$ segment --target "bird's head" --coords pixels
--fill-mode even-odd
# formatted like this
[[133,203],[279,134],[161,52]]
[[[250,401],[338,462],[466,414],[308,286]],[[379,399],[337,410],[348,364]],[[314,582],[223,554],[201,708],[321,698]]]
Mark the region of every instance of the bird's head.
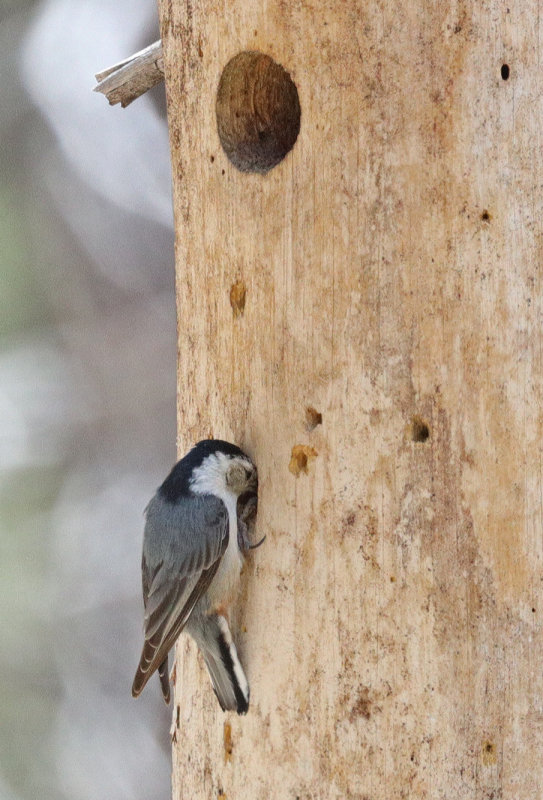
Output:
[[202,457],[200,463],[193,467],[190,485],[192,492],[199,494],[213,494],[223,498],[225,492],[237,498],[246,493],[256,494],[258,486],[257,470],[251,459],[236,446],[220,440],[206,440],[197,444],[193,452],[200,448]]

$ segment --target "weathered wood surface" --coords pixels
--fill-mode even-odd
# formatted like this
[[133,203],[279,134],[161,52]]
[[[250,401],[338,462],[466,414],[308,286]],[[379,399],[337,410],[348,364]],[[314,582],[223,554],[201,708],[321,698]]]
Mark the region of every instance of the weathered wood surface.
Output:
[[[178,722],[173,768],[175,798],[357,798],[371,800],[410,798],[539,800],[543,793],[542,566],[542,175],[541,142],[543,83],[540,56],[540,2],[366,2],[322,0],[307,3],[161,0],[161,16],[172,150],[177,241],[177,298],[179,318],[179,452],[205,435],[227,437],[246,447],[258,464],[261,483],[258,532],[268,540],[247,562],[236,639],[251,682],[251,708],[246,719],[221,713],[191,642],[183,638],[178,648],[176,699]],[[302,112],[300,136],[290,155],[266,176],[237,173],[220,148],[215,122],[215,95],[222,68],[233,55],[249,48],[266,52],[287,69],[298,87]],[[297,478],[288,470],[295,445],[309,445],[318,453]],[[246,288],[244,313],[234,313],[229,298],[236,283]],[[322,414],[322,424],[307,431],[306,406]],[[511,68],[508,81],[499,73],[504,62]]]

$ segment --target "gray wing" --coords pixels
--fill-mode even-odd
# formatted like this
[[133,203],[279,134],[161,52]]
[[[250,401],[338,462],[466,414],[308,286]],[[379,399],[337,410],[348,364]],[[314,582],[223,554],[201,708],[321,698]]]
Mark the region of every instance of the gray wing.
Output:
[[153,672],[160,667],[186,623],[196,603],[209,587],[228,544],[228,513],[223,501],[211,495],[184,498],[176,503],[167,503],[158,493],[148,506],[146,520],[142,563],[143,593],[145,610],[144,627],[145,640],[141,657],[132,688],[133,696],[139,695]]

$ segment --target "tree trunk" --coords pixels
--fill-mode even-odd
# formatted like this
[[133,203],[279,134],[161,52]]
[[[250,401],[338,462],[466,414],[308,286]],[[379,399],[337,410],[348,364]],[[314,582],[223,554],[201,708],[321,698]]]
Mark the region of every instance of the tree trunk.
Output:
[[[161,15],[174,179],[179,354],[179,453],[207,435],[233,440],[254,456],[261,477],[257,534],[267,541],[247,559],[233,631],[252,689],[248,716],[221,713],[201,661],[187,636],[179,640],[175,696],[174,797],[243,799],[414,798],[538,800],[543,791],[542,568],[542,166],[540,137],[543,89],[539,50],[539,3],[324,0],[301,2],[238,0],[161,0]],[[266,175],[241,172],[232,165],[219,143],[215,106],[221,72],[234,54],[256,50],[267,53],[290,74],[299,92],[302,125],[294,148]]]

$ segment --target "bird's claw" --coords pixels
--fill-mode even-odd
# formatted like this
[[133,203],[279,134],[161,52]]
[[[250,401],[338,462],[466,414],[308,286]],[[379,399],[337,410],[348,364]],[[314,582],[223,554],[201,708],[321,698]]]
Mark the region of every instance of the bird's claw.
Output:
[[264,541],[266,537],[265,535],[257,544],[251,544],[248,534],[248,527],[246,523],[242,520],[238,518],[238,546],[242,552],[246,552],[250,550],[258,548]]

